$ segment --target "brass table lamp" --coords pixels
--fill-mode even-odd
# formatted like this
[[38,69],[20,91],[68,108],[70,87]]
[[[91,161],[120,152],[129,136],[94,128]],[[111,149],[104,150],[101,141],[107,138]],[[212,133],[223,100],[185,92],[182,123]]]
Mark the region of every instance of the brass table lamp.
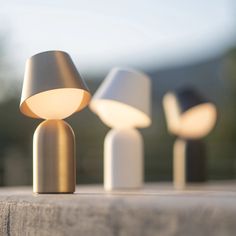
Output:
[[60,51],[47,51],[35,55],[29,58],[26,63],[24,79],[20,105],[21,112],[27,116],[34,118],[39,118],[46,119],[37,128],[34,134],[33,141],[33,193],[72,193],[75,191],[76,179],[75,154],[75,147],[74,134],[72,128],[63,119],[81,110],[87,106],[91,96],[89,91],[73,63],[70,57],[67,53]]

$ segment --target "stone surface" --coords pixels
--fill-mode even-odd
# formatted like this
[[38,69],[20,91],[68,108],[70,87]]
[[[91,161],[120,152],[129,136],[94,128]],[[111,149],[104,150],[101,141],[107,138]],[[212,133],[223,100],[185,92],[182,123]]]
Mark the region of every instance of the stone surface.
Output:
[[111,193],[105,193],[101,186],[78,186],[76,193],[68,195],[64,194],[60,195],[51,194],[39,195],[35,195],[31,193],[31,188],[27,187],[3,188],[0,189],[0,235],[22,236],[26,235],[49,236],[67,236],[81,235],[106,236],[110,235],[119,236],[133,235],[138,236],[159,235],[166,236],[179,235],[183,236],[188,235],[194,236],[205,235],[223,236],[236,235],[236,182],[223,182],[219,183],[210,183],[202,185],[190,186],[186,191],[175,191],[170,184],[163,184],[159,183],[146,185],[144,189],[133,191],[119,191]]

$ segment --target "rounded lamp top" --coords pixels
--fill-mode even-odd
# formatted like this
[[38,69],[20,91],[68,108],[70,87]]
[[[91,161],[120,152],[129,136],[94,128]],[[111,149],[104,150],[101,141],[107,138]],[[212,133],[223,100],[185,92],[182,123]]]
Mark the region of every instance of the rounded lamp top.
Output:
[[140,72],[135,71],[130,69],[114,68],[110,72],[96,92],[91,101],[90,106],[91,110],[97,114],[104,123],[110,127],[115,127],[119,128],[126,127],[148,127],[151,123],[151,107],[151,82],[148,76]]
[[89,102],[91,95],[85,83],[78,72],[70,56],[66,52],[60,51],[47,51],[35,55],[29,58],[26,63],[20,106],[21,113],[34,118],[53,119],[63,119],[78,111],[82,110]]
[[194,90],[192,89],[186,89],[174,92],[169,92],[164,96],[163,103],[167,121],[168,130],[172,133],[176,135],[184,138],[195,139],[200,138],[205,136],[212,130],[215,125],[217,117],[217,113],[216,106],[212,103],[208,101]]

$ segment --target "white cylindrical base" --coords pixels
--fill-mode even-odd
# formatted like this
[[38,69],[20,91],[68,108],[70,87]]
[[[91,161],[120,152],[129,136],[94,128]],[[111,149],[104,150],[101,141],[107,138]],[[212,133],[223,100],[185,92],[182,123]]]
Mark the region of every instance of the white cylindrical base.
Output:
[[135,129],[130,128],[126,129],[112,129],[106,136],[104,146],[104,186],[105,190],[125,189],[129,189],[138,188],[142,187],[143,181],[143,142],[141,134]]

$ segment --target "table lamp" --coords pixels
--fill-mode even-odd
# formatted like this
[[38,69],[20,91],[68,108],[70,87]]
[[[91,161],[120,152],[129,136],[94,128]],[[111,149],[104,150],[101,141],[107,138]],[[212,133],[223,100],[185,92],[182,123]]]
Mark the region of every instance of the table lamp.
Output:
[[35,55],[29,58],[26,63],[20,106],[20,111],[25,115],[34,118],[41,118],[46,120],[36,128],[33,138],[33,193],[74,193],[76,182],[75,151],[75,143],[73,129],[63,119],[83,109],[89,103],[90,97],[89,91],[73,63],[70,57],[66,52],[60,51],[47,51]]
[[186,88],[173,92],[168,92],[164,97],[163,102],[164,110],[166,115],[167,125],[169,132],[177,136],[177,140],[175,141],[173,153],[173,174],[174,186],[178,189],[184,188],[188,182],[201,182],[206,180],[206,150],[204,142],[200,139],[208,134],[213,128],[216,122],[217,114],[215,105],[207,100],[196,91],[190,88]]
[[114,68],[110,72],[96,92],[91,101],[90,105],[90,109],[97,114],[106,125],[112,128],[105,137],[104,148],[104,186],[105,190],[127,189],[140,188],[143,182],[143,142],[142,137],[136,128],[143,128],[149,126],[151,123],[150,113],[151,91],[151,85],[149,77],[142,73],[130,69]]

